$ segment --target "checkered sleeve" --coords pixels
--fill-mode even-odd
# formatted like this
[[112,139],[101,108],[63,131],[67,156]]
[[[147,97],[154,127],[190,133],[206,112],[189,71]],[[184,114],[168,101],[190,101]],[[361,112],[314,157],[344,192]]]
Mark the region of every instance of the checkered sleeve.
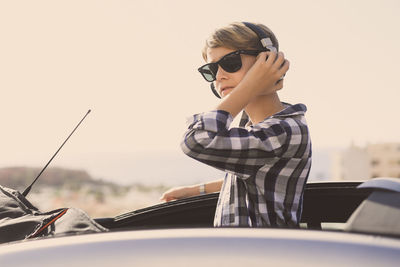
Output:
[[229,128],[233,118],[228,112],[220,110],[217,110],[194,115],[188,122],[188,130],[185,134],[181,146],[184,153],[197,160],[221,170],[235,174],[245,178],[255,174],[266,162],[268,158],[276,157],[282,155],[287,137],[283,127],[278,123],[266,122],[258,124],[250,129],[240,128]]

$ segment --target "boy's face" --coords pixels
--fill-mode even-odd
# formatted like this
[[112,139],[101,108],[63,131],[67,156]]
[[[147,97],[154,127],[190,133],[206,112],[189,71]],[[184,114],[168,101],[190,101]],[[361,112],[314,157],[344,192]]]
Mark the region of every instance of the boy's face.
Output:
[[[214,82],[215,87],[221,97],[224,97],[230,93],[239,83],[247,72],[256,61],[256,57],[248,55],[241,54],[242,66],[238,71],[231,73],[227,72],[222,68],[218,65],[218,70],[216,75],[216,79]],[[223,47],[219,47],[215,48],[207,48],[207,63],[216,62],[221,58],[227,54],[236,50]]]

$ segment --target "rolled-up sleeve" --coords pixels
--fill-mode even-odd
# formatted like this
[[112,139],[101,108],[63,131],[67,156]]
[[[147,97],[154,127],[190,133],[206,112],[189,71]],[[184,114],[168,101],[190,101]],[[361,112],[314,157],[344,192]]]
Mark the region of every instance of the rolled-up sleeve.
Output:
[[273,158],[282,153],[287,137],[284,128],[279,122],[275,123],[270,121],[257,124],[249,129],[241,128],[237,127],[229,128],[233,120],[232,116],[228,112],[220,110],[217,110],[194,115],[188,121],[188,129],[184,136],[181,146],[184,153],[193,158],[199,161],[224,171],[233,173],[245,178],[255,174],[266,162],[269,158]]

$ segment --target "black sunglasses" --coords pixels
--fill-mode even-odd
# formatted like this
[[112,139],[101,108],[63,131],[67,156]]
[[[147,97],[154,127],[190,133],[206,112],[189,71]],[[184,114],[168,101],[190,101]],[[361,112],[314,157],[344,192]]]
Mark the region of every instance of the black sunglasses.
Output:
[[255,56],[262,52],[267,50],[238,50],[227,54],[220,59],[216,62],[206,64],[197,69],[207,82],[212,82],[216,80],[216,76],[218,69],[218,65],[222,67],[226,72],[233,73],[241,69],[242,65],[241,56],[239,55],[243,54]]

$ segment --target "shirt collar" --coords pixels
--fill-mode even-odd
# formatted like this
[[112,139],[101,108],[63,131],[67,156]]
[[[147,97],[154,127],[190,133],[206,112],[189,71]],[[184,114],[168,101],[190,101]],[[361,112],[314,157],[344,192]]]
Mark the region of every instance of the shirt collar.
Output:
[[271,116],[272,117],[288,117],[298,115],[304,115],[307,110],[307,107],[303,104],[299,103],[299,104],[292,105],[287,103],[282,102],[285,108],[279,112]]
[[[298,104],[292,105],[288,103],[282,102],[283,106],[284,104],[284,109],[277,113],[269,117],[270,118],[278,118],[294,116],[299,115],[304,115],[307,110],[307,108],[304,104],[300,103]],[[246,127],[251,125],[251,122],[246,112],[244,110],[239,124],[240,127]]]

